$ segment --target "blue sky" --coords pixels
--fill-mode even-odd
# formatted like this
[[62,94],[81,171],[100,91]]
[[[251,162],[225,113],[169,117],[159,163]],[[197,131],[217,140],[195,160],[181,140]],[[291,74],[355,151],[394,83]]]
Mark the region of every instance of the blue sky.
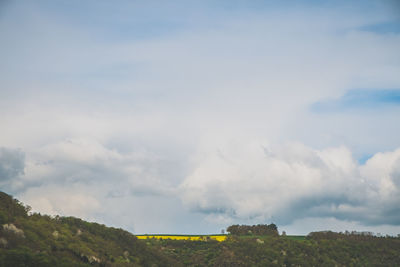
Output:
[[0,126],[0,188],[14,195],[42,213],[72,215],[127,229],[135,233],[214,233],[234,223],[275,223],[288,233],[301,234],[316,230],[370,230],[376,232],[395,234],[400,233],[400,217],[397,209],[400,203],[400,123],[400,62],[400,6],[393,1],[231,1],[85,1],[5,1],[0,4],[0,72]]
[[349,91],[338,99],[334,99],[317,102],[312,105],[312,110],[316,112],[332,111],[333,112],[346,112],[351,109],[355,109],[374,110],[380,108],[385,108],[400,105],[400,89],[392,89],[388,90],[382,89],[371,89],[365,90],[359,89],[349,90]]

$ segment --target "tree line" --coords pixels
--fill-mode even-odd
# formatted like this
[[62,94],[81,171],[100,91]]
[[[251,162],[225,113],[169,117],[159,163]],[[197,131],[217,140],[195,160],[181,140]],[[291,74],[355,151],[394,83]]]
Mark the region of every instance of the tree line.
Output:
[[279,235],[277,226],[273,223],[272,223],[268,225],[266,224],[250,225],[232,225],[227,228],[227,232],[228,232],[233,235],[271,235],[275,236]]

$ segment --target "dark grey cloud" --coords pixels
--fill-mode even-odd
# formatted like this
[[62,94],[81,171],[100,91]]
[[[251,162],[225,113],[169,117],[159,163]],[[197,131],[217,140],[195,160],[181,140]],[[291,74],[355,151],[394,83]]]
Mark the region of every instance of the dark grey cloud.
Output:
[[10,148],[0,147],[0,182],[7,182],[14,178],[24,174],[25,162],[25,156],[24,152],[19,149],[14,149]]

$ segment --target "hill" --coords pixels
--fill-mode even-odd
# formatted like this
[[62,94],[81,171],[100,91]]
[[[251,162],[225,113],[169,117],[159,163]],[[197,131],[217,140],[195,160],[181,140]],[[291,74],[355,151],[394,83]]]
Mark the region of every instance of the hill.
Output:
[[139,240],[129,232],[95,223],[90,223],[74,217],[51,217],[46,215],[34,214],[28,215],[29,208],[7,194],[0,192],[0,266],[138,266],[397,266],[400,261],[400,239],[393,237],[377,237],[367,233],[348,232],[344,233],[324,232],[310,233],[307,237],[297,236],[279,236],[275,225],[240,226],[236,225],[229,228],[234,230],[225,241],[219,242],[210,238],[205,241],[161,239],[156,238]]
[[19,201],[0,191],[0,224],[3,226],[0,233],[0,266],[89,266],[93,265],[102,266],[155,266],[176,265],[176,261],[149,247],[143,242],[139,241],[135,236],[124,230],[105,226],[97,223],[90,223],[74,217],[51,217],[46,215],[34,214],[28,216],[29,207],[25,207]]

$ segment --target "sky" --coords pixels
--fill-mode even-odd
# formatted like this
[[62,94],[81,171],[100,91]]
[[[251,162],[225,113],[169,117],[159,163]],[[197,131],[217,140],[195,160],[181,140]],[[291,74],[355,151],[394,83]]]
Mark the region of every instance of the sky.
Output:
[[396,1],[227,1],[98,1],[2,0],[0,7],[0,189],[32,207],[33,211],[52,215],[74,216],[127,230],[137,234],[154,233],[198,234],[217,233],[231,224],[275,224],[288,234],[306,234],[312,231],[329,230],[339,231],[354,230],[396,235],[400,232],[400,4]]

